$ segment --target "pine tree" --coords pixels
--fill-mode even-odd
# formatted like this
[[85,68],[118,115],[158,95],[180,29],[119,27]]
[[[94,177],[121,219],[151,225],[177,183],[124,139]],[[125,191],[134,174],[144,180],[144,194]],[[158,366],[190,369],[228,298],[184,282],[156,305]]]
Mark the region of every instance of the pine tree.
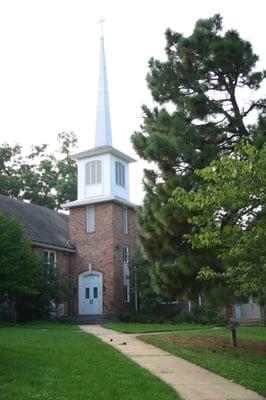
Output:
[[[132,134],[132,141],[135,149],[141,158],[156,164],[156,170],[146,170],[144,180],[145,198],[138,214],[141,234],[140,240],[147,258],[155,264],[153,278],[154,284],[162,295],[175,295],[186,294],[191,298],[206,289],[196,277],[201,266],[211,264],[218,272],[221,268],[215,250],[193,249],[184,236],[194,230],[189,221],[192,212],[168,201],[177,186],[187,190],[195,190],[205,183],[194,171],[208,166],[211,161],[218,158],[222,151],[230,153],[234,145],[243,138],[259,147],[265,141],[265,115],[266,103],[265,99],[258,99],[257,92],[266,74],[254,70],[258,57],[254,54],[250,43],[243,40],[235,29],[222,33],[222,19],[219,14],[209,19],[200,20],[196,23],[193,33],[188,37],[170,30],[166,30],[166,52],[167,60],[163,62],[152,58],[149,62],[148,85],[154,100],[158,104],[153,109],[143,106],[144,119],[141,131]],[[242,94],[249,98],[250,102],[244,102]],[[254,125],[247,125],[252,121]]]

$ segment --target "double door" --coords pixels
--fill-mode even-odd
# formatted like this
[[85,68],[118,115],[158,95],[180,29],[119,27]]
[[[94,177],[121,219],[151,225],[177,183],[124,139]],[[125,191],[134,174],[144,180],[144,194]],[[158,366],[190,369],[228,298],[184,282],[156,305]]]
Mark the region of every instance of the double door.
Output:
[[79,313],[85,315],[101,314],[101,294],[100,281],[100,277],[96,275],[86,275],[80,279],[82,279],[80,286],[80,307]]

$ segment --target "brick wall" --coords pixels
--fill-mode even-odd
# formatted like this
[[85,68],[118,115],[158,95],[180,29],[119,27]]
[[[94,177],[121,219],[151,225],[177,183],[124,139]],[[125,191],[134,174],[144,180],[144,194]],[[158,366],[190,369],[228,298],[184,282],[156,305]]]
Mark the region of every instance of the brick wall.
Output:
[[108,202],[95,205],[95,233],[86,233],[86,206],[84,206],[70,209],[70,239],[74,241],[76,246],[75,266],[73,272],[74,308],[74,312],[78,315],[78,296],[79,274],[88,270],[88,263],[92,263],[93,269],[102,273],[103,277],[103,301],[106,307],[111,308],[111,302],[114,302],[119,308],[123,307],[123,270],[122,266],[123,254],[123,245],[128,245],[133,252],[136,247],[137,233],[134,210],[128,208],[129,230],[129,234],[125,236],[122,232],[122,212],[123,206],[112,202]]
[[132,209],[128,209],[128,234],[122,234],[122,206],[114,203],[113,205],[114,217],[114,235],[115,249],[113,261],[114,269],[114,303],[123,308],[132,306],[134,303],[134,299],[130,298],[130,303],[132,304],[123,303],[123,246],[129,246],[129,255],[136,251],[137,245],[137,231],[135,211]]

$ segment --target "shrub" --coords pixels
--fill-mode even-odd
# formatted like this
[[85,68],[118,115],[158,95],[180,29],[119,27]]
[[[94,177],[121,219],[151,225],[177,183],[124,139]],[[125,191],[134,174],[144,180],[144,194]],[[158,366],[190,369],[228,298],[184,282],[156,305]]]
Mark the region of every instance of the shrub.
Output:
[[215,308],[205,305],[194,307],[192,311],[189,311],[183,308],[178,308],[176,312],[172,315],[162,314],[149,314],[130,312],[126,312],[121,315],[121,320],[124,322],[147,323],[167,323],[174,324],[189,323],[206,324],[220,326],[225,326],[226,322],[224,314]]
[[215,308],[207,305],[200,305],[202,306],[197,306],[193,308],[193,313],[192,311],[193,317],[193,323],[210,324],[224,326],[226,323],[225,317],[223,313]]

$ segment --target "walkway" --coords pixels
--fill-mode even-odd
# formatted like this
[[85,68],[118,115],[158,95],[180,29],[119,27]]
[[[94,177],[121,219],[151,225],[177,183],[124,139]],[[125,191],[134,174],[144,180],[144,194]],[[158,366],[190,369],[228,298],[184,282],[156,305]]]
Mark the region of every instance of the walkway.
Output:
[[138,340],[136,334],[125,334],[101,327],[101,326],[84,325],[79,328],[87,332],[95,335],[103,341],[117,349],[142,367],[145,368],[165,382],[173,387],[179,394],[183,400],[263,400],[263,398],[257,394],[216,374],[210,372],[192,363],[170,354],[154,346]]

